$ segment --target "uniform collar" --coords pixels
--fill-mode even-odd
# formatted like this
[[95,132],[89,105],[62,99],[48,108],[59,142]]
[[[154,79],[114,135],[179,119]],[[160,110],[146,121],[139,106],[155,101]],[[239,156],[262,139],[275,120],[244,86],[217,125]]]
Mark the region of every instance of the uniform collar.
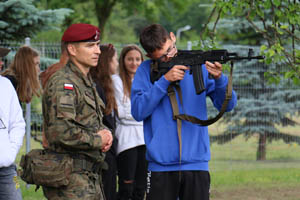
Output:
[[70,61],[69,61],[67,65],[70,67],[71,71],[72,71],[80,78],[81,78],[86,86],[92,87],[94,86],[93,81],[89,72],[86,77],[81,71],[75,64]]

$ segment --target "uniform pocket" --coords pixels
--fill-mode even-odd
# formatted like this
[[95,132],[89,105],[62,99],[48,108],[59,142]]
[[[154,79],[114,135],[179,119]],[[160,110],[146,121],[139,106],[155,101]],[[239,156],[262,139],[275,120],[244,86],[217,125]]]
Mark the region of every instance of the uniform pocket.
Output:
[[60,118],[68,118],[75,119],[76,111],[75,113],[74,98],[73,96],[60,96],[62,97],[58,97],[57,108],[57,117]]
[[96,110],[96,105],[95,98],[87,92],[85,92],[84,97],[84,99],[88,105],[92,107],[92,108]]

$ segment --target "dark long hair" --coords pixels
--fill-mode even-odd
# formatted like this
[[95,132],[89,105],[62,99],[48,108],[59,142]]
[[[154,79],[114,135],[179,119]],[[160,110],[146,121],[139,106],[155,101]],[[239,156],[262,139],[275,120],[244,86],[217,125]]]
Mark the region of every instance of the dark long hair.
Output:
[[117,110],[117,106],[115,98],[114,93],[113,85],[110,72],[110,66],[112,59],[116,52],[116,49],[110,44],[106,45],[101,45],[100,47],[101,53],[99,57],[98,64],[97,66],[90,69],[90,73],[94,81],[102,87],[104,91],[107,103],[105,109],[104,114],[108,115],[109,114],[114,110],[116,111]]

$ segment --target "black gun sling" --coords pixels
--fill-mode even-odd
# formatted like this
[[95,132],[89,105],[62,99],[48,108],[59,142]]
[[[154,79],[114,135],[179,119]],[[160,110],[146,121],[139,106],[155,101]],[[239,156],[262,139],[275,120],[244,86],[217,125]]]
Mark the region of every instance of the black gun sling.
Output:
[[196,117],[184,114],[179,114],[179,110],[178,103],[176,98],[176,94],[174,88],[176,89],[181,105],[182,103],[182,94],[180,86],[176,84],[171,84],[168,88],[168,95],[170,99],[172,107],[173,113],[173,119],[177,121],[177,127],[179,143],[180,157],[180,161],[181,159],[182,145],[181,136],[181,132],[182,120],[185,120],[195,124],[198,124],[202,126],[207,126],[212,124],[219,120],[225,112],[228,104],[232,97],[232,80],[233,66],[233,62],[231,62],[230,73],[228,80],[228,84],[227,85],[225,99],[223,103],[219,113],[213,118],[207,120],[203,120],[196,118]]

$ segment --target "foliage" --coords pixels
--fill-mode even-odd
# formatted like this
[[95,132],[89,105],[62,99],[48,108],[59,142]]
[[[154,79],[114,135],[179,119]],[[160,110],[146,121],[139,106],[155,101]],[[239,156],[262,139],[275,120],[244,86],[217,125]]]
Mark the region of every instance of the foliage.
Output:
[[197,40],[205,22],[207,19],[211,8],[210,8],[209,4],[205,4],[211,1],[208,0],[201,1],[201,5],[198,0],[191,0],[187,1],[184,1],[185,5],[179,10],[172,7],[172,5],[168,6],[170,8],[166,10],[168,15],[164,15],[163,13],[159,14],[160,18],[158,22],[164,26],[168,31],[172,31],[176,34],[178,29],[187,25],[191,26],[190,30],[182,32],[181,37],[176,40],[177,45],[181,45],[185,44],[189,40]]
[[72,12],[70,9],[41,10],[39,10],[34,6],[32,4],[32,0],[26,0],[22,1],[14,0],[9,0],[5,1],[0,1],[0,36],[1,40],[22,40],[27,37],[32,37],[39,31],[44,30],[48,30],[54,28],[57,24],[61,23],[68,14]]
[[[230,123],[230,124],[221,135],[211,137],[211,141],[223,144],[231,141],[242,134],[247,140],[251,137],[258,135],[259,136],[257,152],[257,160],[265,160],[267,143],[271,143],[275,140],[281,140],[288,144],[292,142],[300,144],[300,136],[298,136],[285,132],[285,129],[278,129],[279,124],[284,127],[297,125],[297,123],[292,117],[300,113],[294,112],[300,109],[300,105],[299,101],[300,97],[300,87],[292,84],[290,80],[285,79],[276,85],[277,84],[268,84],[267,79],[264,75],[267,70],[271,70],[279,73],[284,72],[286,66],[276,65],[277,64],[267,65],[263,63],[244,62],[235,66],[234,76],[233,80],[234,88],[238,95],[238,105],[231,113],[223,118],[223,123]],[[235,49],[236,53],[242,50]]]
[[257,160],[262,160],[266,159],[267,145],[276,140],[281,140],[286,143],[296,142],[300,145],[300,137],[286,132],[278,128],[278,126],[287,126],[296,124],[292,117],[300,113],[295,112],[300,110],[299,100],[300,96],[300,88],[294,85],[300,83],[299,79],[300,75],[298,42],[299,42],[299,14],[300,8],[296,1],[258,0],[235,1],[229,0],[228,1],[216,0],[208,21],[206,27],[200,35],[202,44],[205,42],[203,38],[209,38],[210,44],[210,48],[215,48],[228,43],[233,44],[232,48],[237,52],[241,52],[236,46],[240,44],[249,45],[259,45],[260,52],[266,56],[265,63],[256,64],[252,63],[244,63],[235,68],[234,77],[234,87],[238,95],[238,105],[231,114],[224,117],[223,123],[232,123],[222,134],[211,138],[213,142],[226,143],[241,135],[248,139],[258,135],[257,156]]
[[[158,22],[161,15],[169,19],[173,18],[172,13],[174,12],[169,13],[170,8],[175,11],[179,12],[179,11],[184,9],[186,4],[191,0],[184,1],[178,0],[130,0],[126,1],[116,0],[91,0],[87,1],[79,0],[67,0],[63,1],[57,0],[47,0],[47,6],[51,8],[60,8],[64,7],[73,9],[75,12],[66,19],[64,25],[66,27],[73,23],[89,23],[97,25],[100,29],[102,33],[100,37],[108,37],[113,30],[107,30],[106,24],[112,23],[111,18],[113,15],[116,16],[118,15],[121,7],[121,12],[124,17],[119,21],[119,23],[123,22],[122,26],[128,25],[127,17],[131,21],[130,25],[134,22],[145,22],[141,28],[140,24],[132,27],[127,27],[118,33],[122,37],[125,31],[133,29],[137,36],[142,27],[150,23]],[[41,6],[46,7],[42,3]],[[114,19],[114,24],[117,24]]]
[[[73,23],[89,23],[99,26],[101,30],[101,38],[104,43],[110,42],[115,44],[118,43],[138,43],[138,38],[141,31],[146,25],[153,23],[159,23],[166,27],[168,31],[176,32],[179,28],[187,25],[191,25],[191,30],[187,31],[182,34],[182,42],[176,44],[180,45],[191,39],[197,39],[203,24],[207,18],[210,7],[199,7],[199,0],[191,0],[181,1],[177,0],[167,1],[168,0],[162,1],[153,0],[149,1],[141,0],[131,0],[127,1],[107,0],[103,1],[95,0],[84,1],[80,0],[67,0],[63,1],[55,0],[43,0],[41,1],[35,1],[35,5],[41,9],[70,8],[74,10],[74,12],[66,18],[62,26],[63,30]],[[41,32],[35,40],[42,41],[46,38],[51,41],[59,41],[63,32],[53,31],[47,31],[45,32]],[[204,2],[210,2],[210,0],[205,0]]]
[[[261,51],[266,57],[265,64],[278,63],[289,66],[289,70],[283,73],[285,78],[291,79],[296,84],[300,84],[300,52],[299,48],[300,20],[300,4],[295,0],[247,0],[243,1],[227,0],[216,0],[214,3],[214,7],[206,24],[205,28],[201,34],[200,39],[203,43],[205,38],[209,38],[213,47],[216,47],[218,44],[216,40],[218,26],[221,19],[235,20],[237,22],[233,25],[239,24],[248,27],[243,31],[247,33],[251,28],[251,34],[253,35],[261,41]],[[281,74],[270,69],[265,74],[269,79],[270,82],[279,82],[281,79]],[[212,22],[212,26],[208,26],[209,22]],[[220,24],[227,27],[229,24]],[[264,38],[264,40],[260,40],[260,38]]]
[[137,43],[138,41],[138,37],[139,25],[135,23],[143,19],[139,16],[134,16],[136,15],[130,16],[128,18],[126,10],[124,10],[120,4],[117,4],[114,8],[114,10],[106,24],[106,31],[102,39],[103,44],[104,43],[111,43],[115,45],[116,47],[118,44],[122,44]]

